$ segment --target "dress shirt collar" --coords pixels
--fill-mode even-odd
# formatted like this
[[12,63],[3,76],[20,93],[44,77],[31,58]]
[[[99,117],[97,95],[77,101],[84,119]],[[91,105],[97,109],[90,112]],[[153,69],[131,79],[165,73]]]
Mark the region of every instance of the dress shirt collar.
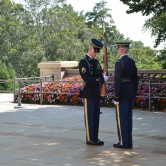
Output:
[[92,61],[93,58],[88,54],[87,55]]
[[129,56],[127,54],[123,54],[120,58],[120,59],[124,56]]

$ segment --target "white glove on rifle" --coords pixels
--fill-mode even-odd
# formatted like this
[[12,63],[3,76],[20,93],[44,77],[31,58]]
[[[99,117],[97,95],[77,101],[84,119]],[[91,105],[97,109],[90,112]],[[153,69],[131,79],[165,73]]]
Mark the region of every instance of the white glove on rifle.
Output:
[[109,80],[110,76],[107,76],[106,73],[106,71],[103,76],[104,77],[104,81],[107,82]]
[[119,103],[118,101],[114,101],[113,99],[113,103],[116,105],[120,104]]

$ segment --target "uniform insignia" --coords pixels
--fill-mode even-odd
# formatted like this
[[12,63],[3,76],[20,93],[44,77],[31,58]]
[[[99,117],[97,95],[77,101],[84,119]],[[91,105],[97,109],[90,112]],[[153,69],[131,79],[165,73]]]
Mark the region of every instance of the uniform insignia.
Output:
[[101,70],[101,68],[100,64],[97,64],[97,70]]
[[86,70],[83,66],[81,70],[83,74],[84,72],[85,74]]

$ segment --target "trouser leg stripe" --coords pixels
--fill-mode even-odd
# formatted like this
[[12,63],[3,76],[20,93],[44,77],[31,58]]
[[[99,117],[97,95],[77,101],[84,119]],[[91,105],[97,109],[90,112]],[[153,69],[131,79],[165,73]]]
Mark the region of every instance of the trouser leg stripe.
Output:
[[84,101],[84,110],[85,122],[86,132],[87,140],[90,141],[89,127],[88,114],[88,109],[87,98],[85,98]]
[[122,138],[121,130],[121,126],[120,115],[119,105],[120,104],[116,105],[117,115],[117,121],[120,135],[120,145],[123,145]]

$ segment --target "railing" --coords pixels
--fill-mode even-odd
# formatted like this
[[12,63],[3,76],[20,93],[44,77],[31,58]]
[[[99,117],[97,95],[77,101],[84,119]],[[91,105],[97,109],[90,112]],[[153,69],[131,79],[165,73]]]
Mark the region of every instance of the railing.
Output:
[[[39,80],[43,80],[43,79],[45,80],[49,78],[52,78],[50,79],[54,80],[54,75],[49,76],[37,77],[35,77],[37,76],[25,78],[15,78],[11,80],[6,80],[0,79],[0,82],[1,84],[12,83],[13,89],[14,90],[0,90],[0,93],[13,93],[13,100],[14,98],[13,102],[16,102],[15,98],[15,94],[18,93],[18,106],[21,106],[21,86],[22,88],[21,83],[23,83],[32,82],[36,84],[38,81]],[[30,92],[33,93],[37,93],[35,92]]]
[[[142,93],[140,94],[145,94],[148,96],[137,96],[137,98],[148,98],[149,100],[149,111],[152,112],[151,98],[152,99],[166,99],[166,97],[158,97],[160,96],[155,97],[151,96],[153,95],[152,90],[151,90],[153,85],[166,85],[166,83],[162,82],[164,83],[155,83],[151,81],[153,80],[149,80],[148,83],[141,83],[142,85],[145,84],[143,85],[148,85],[149,89],[148,87],[148,92],[150,93]],[[155,94],[157,95],[156,92]]]
[[[45,80],[48,78],[49,78],[53,79],[48,81],[51,82],[74,82],[78,83],[80,81],[66,81],[60,80],[62,81],[56,80],[54,80],[53,75],[51,76],[39,77],[21,78],[17,78],[10,80],[0,80],[0,83],[3,83],[12,82],[13,86],[13,90],[10,91],[0,90],[0,93],[13,93],[14,97],[14,102],[16,102],[15,98],[16,92],[18,95],[18,106],[21,106],[21,94],[26,93],[31,93],[40,94],[40,104],[43,104],[43,94],[69,94],[67,93],[49,92],[43,92],[43,88],[42,86],[44,82],[49,82]],[[144,83],[140,82],[140,84],[143,84],[148,85],[149,89],[149,92],[147,93],[142,93],[140,94],[145,94],[148,96],[137,96],[137,98],[148,98],[149,100],[149,109],[150,113],[152,111],[152,107],[151,103],[152,99],[166,99],[166,97],[154,97],[152,96],[153,94],[151,90],[152,86],[155,85],[166,85],[166,83],[155,83],[150,80],[149,81],[148,83]],[[23,83],[25,86],[25,83],[35,83],[33,84],[39,83],[40,85],[40,91],[21,91],[22,85]],[[109,84],[114,82],[108,82]],[[72,94],[77,94],[75,93],[69,93]]]

